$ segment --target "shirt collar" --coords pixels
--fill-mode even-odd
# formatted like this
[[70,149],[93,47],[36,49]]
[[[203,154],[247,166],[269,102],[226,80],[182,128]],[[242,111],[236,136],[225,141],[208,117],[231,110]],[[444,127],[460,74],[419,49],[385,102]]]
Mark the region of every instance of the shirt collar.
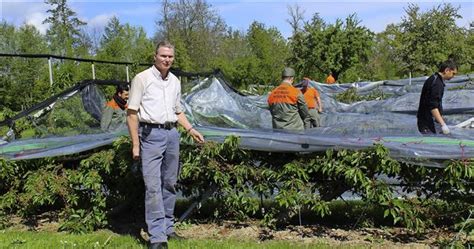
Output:
[[170,73],[169,71],[165,79],[162,78],[162,76],[161,72],[157,69],[155,65],[152,66],[152,71],[155,77],[159,79],[160,80],[168,81],[167,80],[169,79]]
[[436,73],[440,79],[443,85],[444,88],[445,85],[445,81],[442,76],[439,72],[436,72]]
[[281,83],[281,85],[285,85],[294,86],[288,81],[287,81],[283,80]]

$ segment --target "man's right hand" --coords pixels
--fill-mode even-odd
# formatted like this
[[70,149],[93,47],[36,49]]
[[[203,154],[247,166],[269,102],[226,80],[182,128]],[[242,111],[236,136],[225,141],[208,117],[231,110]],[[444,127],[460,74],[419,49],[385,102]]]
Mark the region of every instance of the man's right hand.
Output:
[[443,134],[447,135],[450,134],[450,131],[447,125],[445,124],[441,126],[441,127]]
[[139,158],[140,149],[139,146],[133,146],[132,149],[132,156],[133,160],[138,160]]

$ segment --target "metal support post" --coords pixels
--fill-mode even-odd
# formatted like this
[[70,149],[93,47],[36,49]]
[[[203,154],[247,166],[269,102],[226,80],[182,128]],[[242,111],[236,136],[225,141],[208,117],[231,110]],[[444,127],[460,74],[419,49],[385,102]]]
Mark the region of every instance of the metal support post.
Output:
[[94,63],[91,64],[92,70],[92,77],[94,81],[96,79],[95,72],[95,67]]
[[213,185],[211,185],[203,194],[199,196],[197,200],[191,204],[185,212],[179,217],[178,222],[182,222],[183,221],[190,215],[194,208],[202,206],[201,205],[201,203],[208,199],[216,190],[217,192],[217,187]]
[[49,74],[50,85],[52,88],[53,83],[53,79],[52,64],[51,57],[48,58]]
[[130,81],[129,78],[129,68],[127,64],[126,69],[126,81],[129,82]]

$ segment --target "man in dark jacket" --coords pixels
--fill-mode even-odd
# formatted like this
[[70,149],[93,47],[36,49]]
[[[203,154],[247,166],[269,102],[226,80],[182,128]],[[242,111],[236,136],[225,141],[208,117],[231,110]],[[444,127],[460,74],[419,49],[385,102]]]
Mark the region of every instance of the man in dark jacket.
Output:
[[450,131],[442,116],[443,110],[442,101],[444,93],[445,80],[451,80],[457,72],[457,66],[453,61],[449,60],[441,63],[438,72],[429,77],[425,82],[422,89],[419,106],[417,114],[417,123],[419,131],[424,134],[437,133],[435,126],[435,120],[441,127],[441,132],[448,135]]

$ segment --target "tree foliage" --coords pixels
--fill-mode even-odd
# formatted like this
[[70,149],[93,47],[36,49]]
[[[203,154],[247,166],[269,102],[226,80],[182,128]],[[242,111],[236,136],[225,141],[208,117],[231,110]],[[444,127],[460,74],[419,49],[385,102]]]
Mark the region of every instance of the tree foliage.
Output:
[[397,51],[395,50],[395,46],[396,41],[394,39],[395,35],[394,32],[394,25],[389,25],[383,32],[379,33],[375,36],[375,43],[370,56],[367,64],[361,67],[366,67],[360,71],[364,73],[365,71],[366,75],[361,75],[363,79],[372,80],[376,80],[395,79],[399,78],[403,76],[403,72],[402,68],[403,62],[399,56],[397,55]]
[[[152,41],[148,39],[144,30],[142,27],[134,27],[129,24],[121,24],[117,17],[113,17],[109,21],[106,26],[100,41],[100,46],[97,52],[96,58],[111,61],[122,61],[148,63],[153,63],[154,49],[154,45]],[[126,68],[122,65],[99,65],[97,70],[98,78],[103,79],[126,79]],[[129,68],[130,79],[137,73],[145,68],[134,65]]]
[[157,21],[157,31],[155,36],[158,41],[164,39],[174,42],[176,49],[176,61],[175,65],[185,70],[195,70],[200,71],[209,70],[209,61],[217,54],[223,37],[227,28],[225,22],[207,2],[203,0],[163,0],[161,3],[160,17]]
[[456,25],[456,19],[461,17],[458,12],[460,7],[454,7],[449,3],[438,6],[426,12],[421,12],[419,7],[415,4],[409,4],[406,10],[406,16],[404,16],[401,23],[389,27],[388,30],[391,32],[392,44],[397,60],[401,62],[404,72],[411,72],[416,75],[425,75],[437,70],[439,63],[449,58],[456,60],[459,63],[465,63],[472,58],[472,49],[470,55],[468,51],[470,49],[467,41],[468,31],[461,28]]
[[249,76],[248,71],[253,67],[254,57],[250,48],[248,42],[245,32],[234,30],[230,28],[227,32],[220,46],[219,54],[210,62],[212,68],[217,68],[221,69],[232,84],[236,87],[242,87],[252,83],[247,77]]
[[86,23],[77,18],[75,13],[67,4],[67,0],[46,0],[45,2],[53,7],[46,12],[51,14],[42,22],[50,24],[50,26],[47,31],[47,37],[52,51],[56,54],[69,56],[74,55],[74,48],[80,47],[81,35],[80,27],[86,25]]
[[266,28],[263,23],[253,22],[250,26],[247,34],[248,44],[249,44],[252,56],[248,62],[249,66],[247,73],[248,83],[266,85],[273,83],[274,84],[278,84],[281,78],[281,72],[285,66],[289,66],[286,61],[289,53],[286,42],[280,32],[274,27]]
[[327,24],[316,12],[311,20],[305,23],[301,30],[295,28],[290,43],[292,54],[291,60],[297,69],[305,76],[315,79],[322,79],[328,72],[332,72],[336,79],[348,81],[353,81],[357,79],[357,72],[348,75],[349,70],[359,65],[367,62],[370,54],[373,43],[373,33],[366,28],[360,25],[360,21],[355,14],[350,15],[343,21],[338,18],[334,24]]
[[[319,216],[329,215],[332,211],[329,201],[348,191],[360,196],[366,206],[374,206],[380,210],[380,217],[363,217],[367,220],[385,220],[383,224],[393,223],[402,225],[417,233],[438,224],[451,226],[462,221],[462,217],[469,212],[472,202],[474,163],[471,159],[447,162],[445,168],[429,168],[397,162],[391,158],[387,149],[380,144],[361,150],[329,150],[322,154],[314,153],[301,155],[240,150],[238,137],[229,137],[219,144],[209,142],[201,146],[193,145],[190,137],[184,136],[180,156],[183,163],[178,186],[184,196],[191,197],[200,195],[210,189],[215,190],[212,197],[217,205],[212,213],[216,219],[239,219],[260,218],[263,226],[287,225],[303,211]],[[121,138],[111,146],[84,154],[57,158],[12,162],[0,160],[0,213],[15,213],[25,217],[32,217],[46,210],[60,211],[61,229],[81,233],[104,227],[108,219],[117,209],[141,210],[144,199],[144,186],[137,162],[133,163],[129,154],[130,142],[129,138]],[[401,188],[387,183],[386,178],[399,181]],[[260,203],[259,198],[270,200],[272,205]]]
[[[45,93],[49,93],[49,82],[46,77],[46,74],[38,73],[37,70],[45,70],[47,73],[47,61],[43,59],[4,58],[0,58],[0,64],[2,69],[0,81],[0,94],[2,97],[2,106],[16,112],[23,110],[43,100]],[[0,33],[5,34],[6,39],[1,43],[0,50],[15,53],[47,53],[48,49],[44,38],[35,27],[27,24],[17,28],[2,21]],[[27,91],[24,89],[30,89]]]

